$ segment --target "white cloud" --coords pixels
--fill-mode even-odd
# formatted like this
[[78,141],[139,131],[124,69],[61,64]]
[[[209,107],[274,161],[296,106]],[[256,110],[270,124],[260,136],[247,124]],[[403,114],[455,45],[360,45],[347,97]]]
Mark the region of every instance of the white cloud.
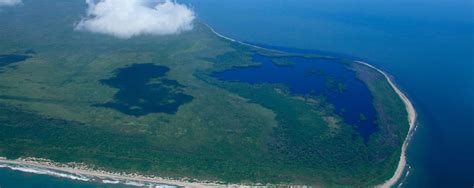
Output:
[[143,34],[165,35],[170,34],[174,34],[193,29],[192,24],[196,14],[186,6],[170,0],[162,0],[150,6],[150,1],[144,0],[85,0],[88,5],[87,17],[83,19],[76,25],[76,29],[113,35],[117,37],[126,39],[135,36]]
[[0,0],[0,6],[12,6],[17,5],[22,3],[22,0]]

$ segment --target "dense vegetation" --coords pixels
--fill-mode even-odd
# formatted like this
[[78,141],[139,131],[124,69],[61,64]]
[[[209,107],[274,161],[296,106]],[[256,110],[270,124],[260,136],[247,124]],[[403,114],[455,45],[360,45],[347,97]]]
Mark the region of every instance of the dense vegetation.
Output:
[[[163,37],[145,36],[124,40],[103,35],[74,31],[71,25],[80,17],[84,9],[83,1],[44,0],[28,2],[36,5],[1,12],[0,25],[4,26],[0,31],[0,57],[33,49],[37,53],[28,58],[10,63],[0,70],[0,155],[13,159],[22,156],[47,158],[59,162],[84,162],[100,168],[117,171],[136,172],[174,178],[189,177],[201,180],[211,180],[236,183],[282,183],[337,186],[366,186],[381,183],[392,175],[397,165],[402,143],[408,129],[407,114],[401,101],[381,74],[369,68],[350,62],[340,62],[358,73],[358,78],[366,84],[374,98],[373,104],[377,112],[378,129],[366,144],[352,127],[345,125],[327,102],[321,96],[296,96],[289,93],[287,88],[281,85],[227,82],[212,78],[211,73],[239,66],[258,66],[257,62],[252,61],[251,54],[258,53],[276,57],[297,56],[305,58],[331,58],[323,56],[290,54],[254,49],[224,40],[216,36],[204,25],[197,23],[193,31],[177,35]],[[132,84],[142,85],[144,93],[166,90],[189,98],[172,109],[174,113],[163,113],[159,111],[132,111],[153,97],[142,93],[132,100],[123,102],[130,111],[102,107],[96,104],[114,104],[120,101],[120,93],[128,93],[126,86],[111,82],[120,76],[120,70],[138,66],[160,67],[158,73]],[[171,95],[155,102],[151,109],[158,108],[163,101],[175,104],[176,99]],[[291,62],[275,61],[282,66],[291,66]]]

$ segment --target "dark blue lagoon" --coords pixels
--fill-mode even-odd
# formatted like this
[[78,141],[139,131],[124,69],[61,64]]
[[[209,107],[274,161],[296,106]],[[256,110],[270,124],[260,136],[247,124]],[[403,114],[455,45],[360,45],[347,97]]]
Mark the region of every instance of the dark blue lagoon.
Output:
[[114,96],[115,101],[97,105],[98,106],[105,107],[114,109],[128,115],[135,116],[141,116],[153,113],[161,113],[174,114],[182,104],[190,102],[193,98],[193,97],[184,93],[184,86],[180,84],[175,80],[167,79],[166,74],[169,70],[169,68],[152,64],[135,64],[129,67],[118,69],[115,77],[101,81],[101,83],[120,90]]
[[414,104],[419,116],[417,129],[407,152],[407,161],[410,168],[408,178],[400,180],[401,187],[472,187],[474,183],[474,147],[466,147],[466,143],[474,143],[474,62],[474,0],[447,1],[411,0],[389,1],[365,0],[347,0],[329,1],[321,0],[275,1],[270,0],[210,1],[184,0],[193,5],[201,18],[219,32],[229,37],[242,41],[250,41],[254,43],[293,48],[330,51],[356,56],[390,73],[399,86],[408,96]]
[[342,117],[346,124],[353,125],[359,134],[367,141],[370,136],[376,129],[376,114],[373,106],[371,93],[363,82],[357,79],[356,73],[349,68],[346,64],[340,63],[338,59],[310,58],[303,56],[273,57],[255,54],[252,61],[260,63],[260,66],[240,67],[220,72],[214,73],[213,76],[221,80],[230,81],[237,81],[252,84],[270,83],[271,84],[280,84],[286,86],[292,94],[300,96],[310,96],[322,98],[333,107],[336,114]]
[[31,57],[27,55],[10,54],[8,55],[0,55],[0,68],[14,63],[23,61]]

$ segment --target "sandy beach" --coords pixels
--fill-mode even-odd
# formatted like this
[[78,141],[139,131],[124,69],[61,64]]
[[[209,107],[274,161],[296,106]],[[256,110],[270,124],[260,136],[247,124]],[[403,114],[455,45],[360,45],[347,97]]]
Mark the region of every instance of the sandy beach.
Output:
[[[0,165],[3,164],[14,166],[19,166],[51,170],[76,175],[94,178],[93,181],[97,181],[107,183],[106,181],[112,182],[111,179],[115,182],[116,180],[125,181],[134,181],[148,183],[171,185],[186,187],[213,187],[217,186],[236,187],[245,187],[238,185],[227,185],[219,184],[219,182],[197,182],[185,179],[180,180],[176,180],[158,177],[152,177],[135,174],[129,174],[108,172],[100,170],[93,170],[89,168],[80,168],[51,162],[45,159],[26,158],[22,158],[15,160],[10,160],[0,157]],[[354,61],[372,68],[383,74],[388,82],[403,101],[406,107],[408,113],[409,131],[403,144],[399,163],[394,175],[384,183],[375,187],[392,187],[397,183],[403,174],[406,166],[406,150],[412,136],[416,121],[417,115],[412,103],[400,89],[396,86],[388,75],[379,69],[367,63],[359,61]],[[218,33],[208,26],[212,32],[213,32],[218,36],[224,39],[257,48],[264,49],[264,48],[244,43],[224,36]]]
[[[402,146],[401,156],[396,170],[393,176],[383,184],[374,187],[379,187],[386,188],[394,186],[398,182],[402,176],[406,166],[406,150],[413,134],[415,128],[417,115],[416,111],[412,103],[404,93],[396,86],[392,80],[386,73],[372,65],[365,62],[359,61],[354,62],[359,63],[374,69],[376,70],[384,76],[394,90],[402,100],[404,102],[408,115],[409,130]],[[259,49],[263,49],[267,50],[278,51],[276,50],[268,49],[253,45],[242,42],[225,36],[215,31],[213,28],[206,24],[209,29],[218,36],[224,39],[241,44],[253,47]]]
[[[28,158],[27,159],[7,160],[6,158],[0,157],[0,165],[9,165],[12,167],[23,167],[23,169],[31,169],[26,171],[32,171],[51,170],[55,171],[59,174],[65,173],[70,174],[70,179],[82,181],[94,181],[106,183],[111,183],[115,184],[120,182],[124,183],[132,181],[129,185],[133,185],[135,184],[138,186],[151,184],[164,185],[176,186],[185,187],[215,187],[219,184],[215,183],[191,182],[184,180],[175,180],[157,177],[149,177],[136,174],[128,174],[107,172],[105,171],[94,170],[83,168],[78,168],[65,166],[61,166],[57,165],[52,162],[45,162],[49,160],[44,159]],[[60,175],[62,176],[55,175],[61,177],[66,177],[66,175]]]
[[384,183],[380,185],[375,186],[377,187],[386,188],[394,186],[400,179],[402,176],[406,166],[406,150],[413,134],[413,129],[414,131],[417,115],[417,114],[413,105],[403,92],[401,92],[399,88],[395,85],[391,79],[386,73],[375,67],[367,63],[360,61],[355,61],[357,62],[372,68],[376,70],[385,76],[386,79],[405,104],[408,114],[409,130],[404,142],[402,148],[400,159],[396,170],[393,176],[388,180]]

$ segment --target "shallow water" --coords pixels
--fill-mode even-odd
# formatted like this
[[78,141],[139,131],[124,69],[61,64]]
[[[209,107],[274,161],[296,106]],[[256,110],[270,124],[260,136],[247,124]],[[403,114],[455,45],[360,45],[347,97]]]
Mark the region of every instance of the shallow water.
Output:
[[88,182],[68,179],[66,178],[61,178],[49,175],[30,173],[20,171],[16,170],[12,170],[7,168],[0,168],[0,187],[3,188],[50,188],[54,187],[63,188],[61,187],[68,188],[82,188],[105,187],[127,187],[125,186],[119,186],[113,185],[115,186],[104,184],[98,184],[94,182]]
[[120,188],[135,187],[175,188],[175,186],[160,184],[153,184],[135,181],[128,181],[109,179],[103,179],[95,177],[91,177],[74,174],[70,174],[56,171],[24,166],[0,164],[0,187],[3,188],[53,188],[90,188],[99,187],[103,188],[114,187]]

